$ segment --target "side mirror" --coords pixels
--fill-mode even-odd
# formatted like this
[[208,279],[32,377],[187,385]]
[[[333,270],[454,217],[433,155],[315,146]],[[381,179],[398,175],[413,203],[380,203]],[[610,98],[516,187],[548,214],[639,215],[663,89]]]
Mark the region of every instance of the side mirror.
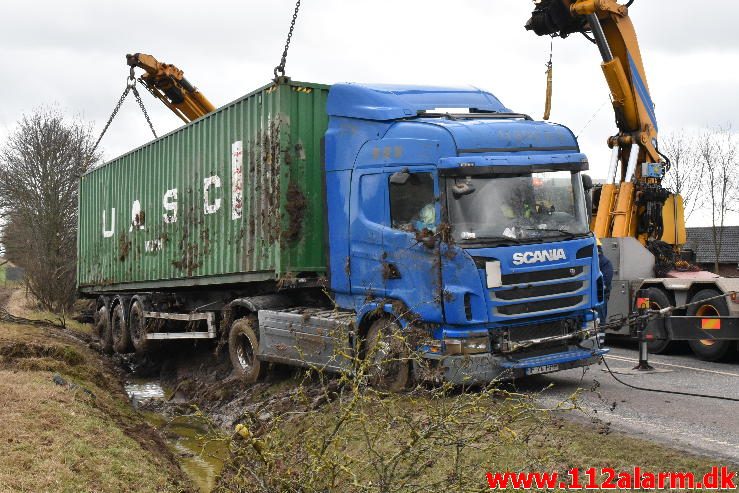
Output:
[[585,199],[588,218],[588,222],[592,222],[593,212],[593,201],[592,190],[594,187],[592,179],[589,175],[583,174],[581,176],[583,186],[585,193]]
[[393,173],[390,177],[390,183],[396,185],[403,185],[407,182],[410,177],[409,170],[406,168],[401,171]]
[[585,174],[581,174],[581,178],[585,191],[588,192],[593,189],[594,185],[592,179],[589,175]]
[[475,188],[472,183],[471,177],[467,177],[464,183],[455,183],[452,187],[452,192],[455,198],[458,198],[462,196],[469,195],[475,192]]

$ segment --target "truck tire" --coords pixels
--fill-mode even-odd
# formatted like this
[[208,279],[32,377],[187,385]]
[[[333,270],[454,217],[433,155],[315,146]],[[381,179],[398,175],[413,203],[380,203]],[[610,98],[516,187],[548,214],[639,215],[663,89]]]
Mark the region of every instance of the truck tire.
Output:
[[[650,309],[655,310],[659,310],[672,305],[672,304],[668,296],[663,290],[656,287],[650,287],[647,289],[650,302]],[[673,341],[670,340],[668,335],[668,339],[664,340],[659,340],[649,341],[647,344],[649,352],[653,354],[662,354],[667,352],[673,345]]]
[[403,336],[401,327],[397,323],[386,318],[380,318],[372,323],[369,328],[366,337],[364,357],[368,359],[369,367],[368,373],[370,384],[379,389],[398,393],[407,387],[410,379],[410,370],[409,349]]
[[258,333],[258,318],[252,314],[234,321],[230,328],[228,342],[229,354],[233,369],[235,375],[245,382],[250,383],[257,382],[262,375],[262,366],[257,356],[259,346]]
[[111,328],[113,349],[116,353],[123,354],[127,353],[129,351],[130,343],[130,339],[128,327],[123,305],[122,303],[117,303],[113,310],[111,318]]
[[[729,354],[730,350],[733,346],[732,341],[717,341],[709,339],[689,341],[690,348],[699,359],[712,362],[720,361],[726,358]],[[687,312],[687,316],[729,316],[729,310],[725,298],[719,298],[689,306]],[[699,302],[722,295],[721,293],[712,289],[706,289],[700,291],[691,299],[691,303]]]
[[129,313],[128,325],[131,343],[136,353],[143,354],[153,349],[154,341],[148,340],[146,336],[151,323],[146,320],[144,316],[144,308],[143,303],[137,299],[132,303]]
[[103,305],[98,310],[96,314],[96,322],[94,331],[98,336],[101,349],[104,353],[109,354],[113,353],[113,340],[112,336],[110,315],[107,306]]
[[101,324],[101,317],[100,308],[96,308],[93,316],[93,320],[91,334],[94,339],[100,340],[102,327]]

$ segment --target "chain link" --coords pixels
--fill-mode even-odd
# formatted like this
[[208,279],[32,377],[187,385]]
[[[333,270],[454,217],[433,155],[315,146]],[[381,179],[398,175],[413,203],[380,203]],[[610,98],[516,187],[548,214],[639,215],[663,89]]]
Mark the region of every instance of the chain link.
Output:
[[128,79],[126,88],[122,94],[99,137],[94,145],[93,152],[95,151],[123,104],[130,91],[133,92],[137,102],[144,115],[149,126],[155,138],[158,137],[156,133],[147,111],[136,87],[137,80],[133,74],[133,66],[131,69],[131,74]]
[[159,138],[158,137],[143,102],[137,89],[134,84],[132,87],[132,91],[140,108],[141,109],[150,128],[155,138]]
[[287,37],[285,47],[281,59],[280,63],[274,70],[274,75],[276,80],[279,76],[278,73],[279,71],[284,78],[285,74],[285,69],[287,56],[289,48],[293,34],[301,3],[301,0],[297,0],[294,12],[289,30]]

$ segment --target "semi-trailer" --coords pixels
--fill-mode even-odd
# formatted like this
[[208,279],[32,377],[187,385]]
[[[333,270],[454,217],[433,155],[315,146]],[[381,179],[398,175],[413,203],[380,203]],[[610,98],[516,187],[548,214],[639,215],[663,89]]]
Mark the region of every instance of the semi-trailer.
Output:
[[105,351],[142,352],[171,341],[204,339],[227,342],[235,372],[247,380],[256,380],[270,362],[343,371],[353,355],[378,354],[388,362],[382,380],[391,388],[401,388],[422,372],[396,340],[405,336],[433,373],[455,383],[482,383],[594,364],[607,350],[600,348],[596,309],[603,301],[603,288],[582,178],[589,165],[570,129],[511,111],[489,92],[471,88],[366,85],[345,83],[329,86],[281,79],[83,175],[79,187],[78,287],[82,295],[96,300],[95,327]]

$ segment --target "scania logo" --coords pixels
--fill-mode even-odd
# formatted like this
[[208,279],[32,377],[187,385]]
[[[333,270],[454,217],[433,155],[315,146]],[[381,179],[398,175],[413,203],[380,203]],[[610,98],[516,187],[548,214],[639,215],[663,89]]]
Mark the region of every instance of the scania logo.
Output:
[[552,249],[550,250],[544,250],[525,252],[521,252],[513,254],[513,264],[515,265],[530,264],[563,260],[567,259],[564,249]]

